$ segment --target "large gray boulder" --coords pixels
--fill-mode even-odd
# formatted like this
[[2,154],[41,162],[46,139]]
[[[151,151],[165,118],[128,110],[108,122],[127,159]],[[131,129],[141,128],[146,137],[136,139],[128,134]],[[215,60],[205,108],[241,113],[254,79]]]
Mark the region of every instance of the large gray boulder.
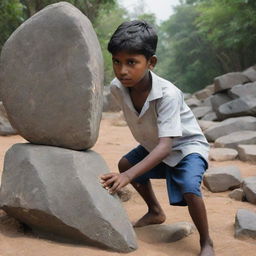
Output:
[[256,96],[256,82],[252,83],[247,83],[243,85],[237,85],[235,86],[228,92],[231,97],[235,98],[239,98],[248,96],[252,95]]
[[11,125],[9,121],[4,107],[1,101],[0,102],[0,134],[1,136],[5,136],[17,134],[17,132]]
[[226,191],[233,188],[239,187],[242,181],[241,174],[239,168],[235,166],[226,166],[224,167],[212,168],[208,169],[204,175],[203,181],[205,186],[212,192],[221,192]]
[[0,194],[0,206],[8,214],[31,227],[40,236],[66,241],[72,241],[99,246],[122,252],[129,252],[137,248],[135,234],[120,201],[117,196],[110,195],[102,186],[99,181],[99,176],[104,173],[108,172],[108,168],[100,155],[92,151],[76,151],[57,147],[47,146],[41,146],[30,144],[16,144],[8,150],[5,157]]
[[238,145],[237,149],[239,154],[239,157],[241,160],[250,162],[254,164],[256,164],[256,145]]
[[26,140],[36,144],[44,144],[80,150],[92,147],[97,140],[103,102],[103,60],[98,39],[88,18],[70,3],[61,2],[49,6],[37,13],[25,22],[12,34],[3,47],[0,63],[1,77],[1,96],[11,123]]
[[238,238],[242,238],[249,237],[255,239],[256,239],[256,213],[252,211],[245,209],[238,209],[235,220],[235,237]]
[[251,203],[256,204],[256,176],[252,176],[252,177],[245,178],[243,181],[242,187],[245,194],[246,200]]
[[232,73],[227,73],[223,75],[219,76],[214,79],[215,91],[216,92],[222,91],[228,89],[229,89],[238,84],[243,84],[250,81],[247,76],[239,72],[230,72]]
[[252,95],[250,96],[246,96],[239,98],[233,100],[229,102],[223,104],[219,107],[218,112],[217,114],[219,119],[222,120],[230,117],[243,116],[247,116],[249,115],[256,116],[256,95]]
[[238,145],[241,144],[256,144],[256,131],[237,131],[239,132],[235,132],[228,134],[230,135],[223,136],[215,140],[214,146],[217,147],[228,148],[232,148],[237,149]]
[[218,138],[229,134],[233,132],[245,130],[256,130],[256,117],[249,116],[245,116],[243,117],[239,117],[229,118],[220,122],[215,125],[210,127],[204,131],[205,137],[206,135],[207,140],[211,142],[216,140]]

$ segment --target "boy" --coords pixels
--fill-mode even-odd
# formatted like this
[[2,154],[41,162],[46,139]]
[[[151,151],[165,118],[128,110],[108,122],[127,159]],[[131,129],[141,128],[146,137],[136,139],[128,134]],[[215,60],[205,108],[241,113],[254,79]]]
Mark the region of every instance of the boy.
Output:
[[207,162],[209,146],[192,112],[184,102],[183,95],[181,91],[171,83],[157,76],[151,71],[157,63],[157,58],[155,54],[158,39],[155,30],[145,21],[136,21],[125,22],[119,26],[112,36],[108,45],[108,49],[112,56],[114,73],[116,77],[111,84],[111,91],[121,106],[128,125],[134,137],[141,144],[120,159],[118,166],[120,173],[109,173],[101,176],[101,183],[109,192],[114,194],[130,182],[148,205],[148,212],[134,224],[135,228],[152,224],[159,224],[164,222],[166,217],[152,189],[150,178],[166,178],[169,200],[171,205],[188,205],[189,212],[200,234],[201,256],[214,255],[212,241],[209,235],[206,211],[201,195],[200,186],[203,174],[207,168]]

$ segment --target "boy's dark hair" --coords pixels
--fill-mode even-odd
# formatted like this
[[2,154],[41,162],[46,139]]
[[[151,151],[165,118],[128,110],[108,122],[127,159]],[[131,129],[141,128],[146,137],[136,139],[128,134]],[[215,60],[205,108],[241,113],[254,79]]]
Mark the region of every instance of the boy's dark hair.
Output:
[[151,25],[144,21],[134,20],[135,21],[130,21],[122,23],[116,30],[112,36],[108,44],[108,50],[112,55],[118,53],[116,52],[125,51],[131,53],[135,53],[144,55],[148,59],[154,55],[156,51],[157,44],[158,38],[157,34],[155,30]]

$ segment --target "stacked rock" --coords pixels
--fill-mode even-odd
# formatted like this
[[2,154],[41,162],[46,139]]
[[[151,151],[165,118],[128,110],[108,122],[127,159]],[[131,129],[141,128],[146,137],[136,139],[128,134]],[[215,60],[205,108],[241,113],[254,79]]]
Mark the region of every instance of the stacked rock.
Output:
[[30,143],[16,144],[8,150],[5,157],[0,196],[0,205],[2,209],[12,216],[31,227],[37,234],[59,240],[81,242],[123,252],[128,252],[137,248],[135,233],[118,198],[109,194],[99,183],[99,176],[109,170],[106,164],[99,154],[89,149],[94,145],[97,140],[102,111],[103,99],[103,62],[100,47],[95,33],[89,20],[80,11],[70,4],[63,2],[48,6],[26,21],[13,33],[4,46],[1,56],[1,96],[12,126]]

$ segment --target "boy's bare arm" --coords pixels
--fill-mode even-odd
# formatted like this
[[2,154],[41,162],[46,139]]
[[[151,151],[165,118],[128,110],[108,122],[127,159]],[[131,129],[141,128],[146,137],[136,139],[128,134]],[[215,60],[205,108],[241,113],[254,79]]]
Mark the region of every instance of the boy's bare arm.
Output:
[[109,190],[109,192],[113,194],[132,181],[132,180],[148,171],[160,163],[166,157],[170,154],[171,150],[171,145],[172,141],[171,138],[167,137],[162,137],[164,138],[159,138],[159,142],[157,146],[150,152],[148,156],[143,159],[143,160],[126,171],[122,173],[118,174],[119,173],[109,173],[101,176],[101,182],[103,186],[104,187]]

